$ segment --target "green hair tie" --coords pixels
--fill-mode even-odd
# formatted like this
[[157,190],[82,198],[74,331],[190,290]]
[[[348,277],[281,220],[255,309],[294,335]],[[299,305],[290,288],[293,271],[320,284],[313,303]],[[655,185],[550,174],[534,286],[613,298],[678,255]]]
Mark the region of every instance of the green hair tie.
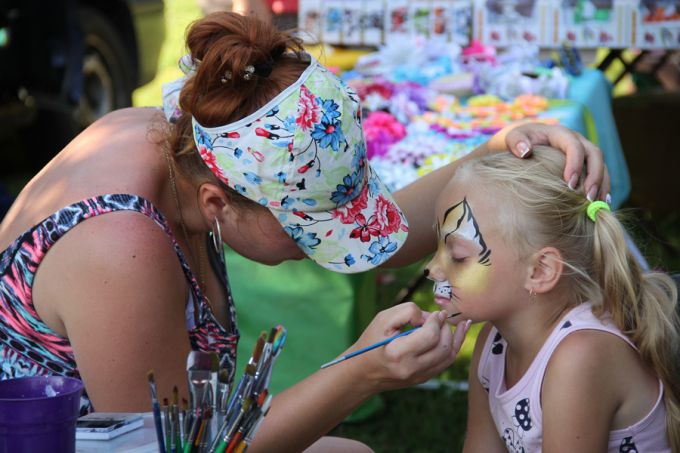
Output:
[[596,201],[590,202],[587,208],[587,214],[590,219],[594,222],[596,221],[596,217],[597,213],[600,209],[604,209],[607,211],[612,212],[609,206],[606,202],[598,200]]

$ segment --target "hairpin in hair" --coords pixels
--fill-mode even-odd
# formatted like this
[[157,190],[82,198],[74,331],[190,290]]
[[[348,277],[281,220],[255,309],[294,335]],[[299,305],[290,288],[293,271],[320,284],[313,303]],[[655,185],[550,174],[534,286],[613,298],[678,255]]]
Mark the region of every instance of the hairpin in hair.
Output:
[[274,62],[273,58],[269,57],[265,62],[259,63],[252,65],[247,65],[244,71],[243,78],[246,80],[251,80],[254,75],[265,78],[269,77],[273,69]]
[[220,82],[223,84],[227,83],[232,77],[232,71],[230,70],[226,70],[222,76],[221,75]]
[[247,65],[244,70],[243,79],[248,80],[246,81],[251,80],[252,77],[255,72],[255,67],[252,65]]

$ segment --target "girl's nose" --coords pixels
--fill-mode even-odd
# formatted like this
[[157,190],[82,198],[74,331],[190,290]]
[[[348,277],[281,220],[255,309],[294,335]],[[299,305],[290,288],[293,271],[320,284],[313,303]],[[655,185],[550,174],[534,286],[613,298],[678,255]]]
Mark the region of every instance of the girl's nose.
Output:
[[440,272],[434,260],[427,265],[427,266],[424,270],[424,276],[428,279],[432,281],[441,281],[446,279],[442,272]]

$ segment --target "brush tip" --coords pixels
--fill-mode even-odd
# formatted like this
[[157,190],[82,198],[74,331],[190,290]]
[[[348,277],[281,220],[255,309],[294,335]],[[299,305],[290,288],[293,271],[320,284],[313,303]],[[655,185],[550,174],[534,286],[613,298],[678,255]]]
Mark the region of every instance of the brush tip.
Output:
[[221,383],[228,383],[229,379],[229,374],[227,370],[225,369],[221,369],[218,374],[218,381]]
[[258,339],[252,355],[253,362],[257,363],[258,362],[264,346],[265,338],[266,334],[263,332],[261,336]]
[[153,370],[150,370],[147,374],[147,378],[150,383],[154,383],[155,382],[155,378]]

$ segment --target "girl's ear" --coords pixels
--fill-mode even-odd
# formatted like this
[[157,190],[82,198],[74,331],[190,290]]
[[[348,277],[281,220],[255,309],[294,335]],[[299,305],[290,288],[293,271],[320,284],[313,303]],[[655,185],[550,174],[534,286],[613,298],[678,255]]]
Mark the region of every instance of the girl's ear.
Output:
[[531,261],[529,268],[529,275],[526,282],[525,287],[528,291],[532,291],[537,294],[546,293],[554,289],[563,273],[564,267],[562,257],[560,251],[553,247],[544,247],[533,255]]

